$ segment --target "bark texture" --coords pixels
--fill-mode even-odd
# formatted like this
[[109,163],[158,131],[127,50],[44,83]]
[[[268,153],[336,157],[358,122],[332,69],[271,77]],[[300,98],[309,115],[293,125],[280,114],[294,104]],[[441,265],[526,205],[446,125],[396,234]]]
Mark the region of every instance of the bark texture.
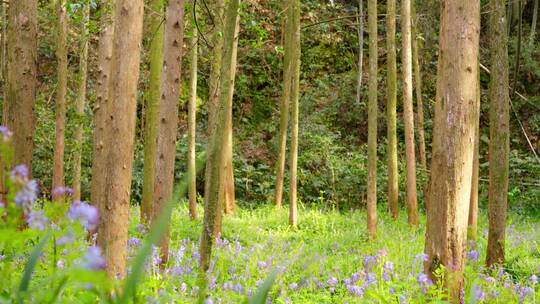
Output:
[[14,164],[25,164],[31,172],[35,127],[35,115],[34,110],[36,97],[37,53],[37,0],[18,0],[9,2],[7,14],[8,18],[7,35],[7,68],[5,95],[5,101],[3,107],[3,124],[13,132]]
[[205,209],[202,233],[200,247],[200,266],[203,271],[208,270],[213,245],[217,236],[216,233],[216,226],[221,226],[223,210],[223,201],[220,197],[221,172],[223,171],[224,155],[222,152],[226,145],[227,139],[227,132],[226,128],[227,124],[228,107],[232,88],[231,83],[234,82],[232,69],[234,48],[234,39],[239,7],[239,0],[229,0],[225,8],[222,28],[223,30],[223,43],[221,65],[219,76],[220,86],[218,103],[215,109],[215,128],[210,139],[207,150],[207,187],[205,195]]
[[[101,2],[102,6],[102,14],[100,22],[100,26],[101,30],[99,38],[98,56],[98,75],[96,83],[96,99],[94,103],[93,110],[94,116],[92,164],[91,197],[91,202],[98,208],[101,219],[108,212],[105,208],[103,187],[105,182],[105,174],[106,162],[104,150],[109,106],[109,84],[111,73],[111,64],[112,58],[114,29],[113,4],[113,0],[105,0]],[[98,233],[98,244],[105,244],[104,233]],[[100,220],[97,231],[103,231],[104,220]]]
[[298,152],[299,113],[300,72],[301,64],[301,34],[300,15],[301,13],[300,0],[293,0],[291,3],[290,17],[292,21],[292,29],[291,33],[292,37],[291,48],[291,72],[292,70],[291,80],[291,141],[289,165],[290,175],[290,182],[289,187],[290,191],[289,196],[289,224],[295,228],[298,224],[297,189],[297,174]]
[[368,0],[368,20],[369,44],[369,68],[368,103],[368,159],[367,204],[367,226],[369,237],[376,238],[377,214],[377,186],[376,182],[377,168],[377,91],[377,72],[378,50],[377,41],[378,37],[377,26],[377,0]]
[[84,8],[81,33],[82,39],[80,53],[79,73],[77,99],[75,105],[77,124],[74,135],[74,142],[75,144],[73,160],[73,182],[72,186],[73,190],[73,200],[81,200],[81,167],[83,142],[84,122],[85,115],[84,111],[86,102],[87,88],[88,60],[89,34],[88,30],[90,14],[90,1],[85,1]]
[[414,139],[414,122],[413,99],[412,54],[411,23],[411,0],[402,0],[401,18],[402,38],[403,99],[403,103],[404,111],[403,115],[405,131],[406,161],[406,165],[407,187],[406,191],[408,222],[410,226],[418,226],[418,220],[417,194],[416,181],[416,161]]
[[284,15],[285,17],[285,24],[283,36],[284,38],[284,49],[283,72],[283,85],[280,106],[280,124],[278,141],[279,143],[279,149],[276,169],[275,204],[279,209],[282,205],[282,199],[283,195],[286,155],[287,135],[290,110],[290,101],[292,72],[291,68],[292,48],[292,24],[293,26],[290,10],[292,10],[291,1],[284,1],[285,9]]
[[357,64],[358,68],[357,83],[357,89],[356,100],[357,104],[360,104],[361,100],[362,87],[363,73],[363,60],[364,54],[363,56],[364,34],[364,7],[363,0],[359,0],[358,7],[358,16],[357,20],[358,24],[358,60]]
[[489,23],[491,78],[489,86],[490,112],[489,172],[489,190],[488,207],[489,227],[487,257],[486,262],[488,266],[504,263],[505,234],[507,206],[509,163],[509,137],[510,133],[509,124],[508,60],[506,21],[504,10],[505,0],[492,0],[490,3],[492,12]]
[[386,109],[387,123],[388,151],[388,206],[393,218],[397,220],[399,212],[398,200],[399,194],[399,179],[398,166],[397,143],[397,124],[396,120],[397,90],[397,74],[396,51],[396,44],[395,40],[396,32],[396,4],[395,0],[387,0],[387,14],[386,18],[387,34],[387,101]]
[[104,142],[105,174],[105,180],[102,186],[104,207],[101,216],[104,223],[100,234],[103,234],[103,243],[99,245],[104,249],[104,256],[107,263],[106,270],[110,277],[125,275],[126,264],[128,229],[128,216],[129,210],[132,173],[133,151],[137,97],[137,87],[139,75],[140,54],[142,38],[143,8],[144,4],[142,0],[116,0],[115,5],[115,26],[113,42],[114,46],[111,65],[111,77],[109,83],[108,107]]
[[191,56],[190,75],[190,89],[188,109],[188,171],[189,185],[188,189],[189,203],[189,211],[191,219],[197,219],[197,200],[196,177],[196,123],[197,101],[197,86],[198,64],[198,30],[195,26],[194,20],[193,22],[191,42],[191,51],[190,58]]
[[434,279],[434,273],[442,263],[446,268],[445,283],[448,289],[449,300],[453,303],[460,303],[460,292],[463,286],[463,278],[464,256],[466,248],[468,215],[471,190],[471,183],[474,153],[474,141],[476,125],[477,88],[480,18],[480,0],[444,0],[442,4],[440,38],[440,54],[438,66],[437,96],[435,106],[433,145],[429,198],[425,251],[428,255],[428,259],[425,263],[425,271]]
[[57,42],[56,56],[58,63],[56,102],[56,106],[55,113],[56,117],[55,128],[55,141],[53,165],[52,191],[53,199],[56,199],[54,189],[64,185],[64,163],[65,141],[66,111],[67,79],[68,68],[67,47],[67,32],[68,26],[66,4],[66,0],[58,0],[56,9],[58,18],[57,31]]
[[[176,155],[176,145],[178,129],[178,110],[180,93],[181,73],[183,54],[184,22],[184,0],[169,0],[167,6],[166,11],[164,45],[164,61],[161,82],[161,104],[159,112],[159,123],[157,133],[157,156],[155,168],[155,173],[154,196],[155,205],[153,213],[153,220],[156,220],[172,197],[174,182],[174,166]],[[168,229],[160,241],[160,250],[162,257],[162,263],[164,266],[168,259],[170,233]]]
[[479,156],[480,134],[480,113],[481,95],[481,91],[480,74],[477,78],[478,83],[477,88],[477,97],[476,120],[475,124],[476,124],[474,144],[473,172],[471,186],[471,194],[469,210],[468,229],[468,239],[475,241],[477,240],[478,217],[479,183]]
[[163,22],[162,17],[164,6],[164,0],[152,0],[147,15],[148,21],[147,21],[151,36],[149,53],[150,59],[150,65],[149,82],[145,97],[144,154],[143,183],[141,206],[141,222],[148,223],[152,216],[154,205],[154,187],[156,176],[157,139],[158,119],[160,104],[160,89],[162,73],[163,59]]

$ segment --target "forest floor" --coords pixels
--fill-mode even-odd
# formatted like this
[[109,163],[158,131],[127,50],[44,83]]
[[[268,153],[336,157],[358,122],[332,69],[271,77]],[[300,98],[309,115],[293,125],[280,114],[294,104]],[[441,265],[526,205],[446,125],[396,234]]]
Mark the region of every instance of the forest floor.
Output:
[[[289,228],[287,209],[277,210],[271,206],[251,210],[238,209],[235,215],[224,217],[222,240],[218,242],[210,272],[210,288],[211,300],[206,303],[241,303],[276,269],[279,273],[270,293],[271,303],[434,303],[441,297],[440,289],[423,274],[425,219],[423,216],[420,228],[415,229],[407,227],[406,214],[402,209],[399,220],[395,221],[379,209],[378,236],[375,241],[368,241],[366,231],[366,213],[362,210],[343,213],[300,208],[299,229]],[[467,303],[534,303],[540,299],[540,289],[537,284],[540,262],[540,225],[539,220],[509,215],[506,254],[507,260],[504,269],[487,270],[483,267],[487,242],[487,222],[485,214],[480,214],[479,238],[476,244],[471,244],[467,253],[465,298]],[[142,287],[147,302],[163,303],[168,302],[192,303],[196,300],[197,286],[198,240],[201,228],[201,220],[189,220],[186,208],[178,208],[173,214],[171,235],[172,241],[171,258],[165,273],[158,271],[156,257],[153,265],[149,265],[149,273]],[[138,244],[137,237],[142,237],[141,227],[134,221],[130,224],[131,244]],[[134,207],[131,218],[138,218],[138,212]],[[130,253],[135,253],[137,245],[131,245]]]

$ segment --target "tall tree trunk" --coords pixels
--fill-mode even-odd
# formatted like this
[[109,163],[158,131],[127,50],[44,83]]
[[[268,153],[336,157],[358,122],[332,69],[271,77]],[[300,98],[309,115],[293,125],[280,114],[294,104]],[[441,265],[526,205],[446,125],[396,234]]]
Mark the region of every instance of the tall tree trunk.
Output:
[[197,86],[198,64],[198,30],[195,25],[195,20],[193,20],[192,35],[190,44],[191,48],[190,83],[190,89],[188,109],[188,169],[189,186],[188,190],[189,202],[189,210],[191,219],[197,219],[197,200],[196,177],[196,122],[197,100]]
[[407,199],[408,223],[412,226],[418,225],[417,191],[416,184],[416,163],[414,139],[414,122],[413,99],[412,54],[411,23],[411,0],[402,0],[402,13],[401,17],[402,37],[402,53],[403,75],[403,103],[404,111],[403,115],[405,130],[406,162],[407,189],[406,193]]
[[534,40],[536,33],[537,22],[539,6],[539,2],[538,0],[534,0],[533,7],[533,14],[531,26],[530,39],[529,38],[530,42],[531,45],[534,41]]
[[[229,109],[228,107],[232,88],[231,83],[234,83],[232,66],[233,64],[234,42],[235,32],[239,7],[239,0],[228,0],[224,13],[223,26],[217,25],[223,29],[223,43],[220,75],[218,78],[220,82],[220,89],[218,103],[214,114],[215,126],[207,148],[207,187],[205,195],[205,209],[203,226],[200,245],[200,264],[203,271],[208,270],[213,245],[216,237],[215,232],[215,227],[221,225],[223,205],[223,201],[220,197],[220,184],[222,180],[219,173],[224,169],[224,154],[220,152],[226,147],[227,135],[227,117]],[[216,22],[220,22],[215,18]],[[218,46],[214,43],[214,47]]]
[[473,172],[471,186],[471,193],[469,210],[468,227],[468,239],[475,241],[477,240],[478,211],[479,187],[479,155],[480,133],[480,115],[481,93],[481,89],[480,74],[478,74],[477,81],[477,94],[476,123],[474,147]]
[[425,271],[435,280],[434,273],[442,263],[447,271],[445,278],[451,303],[460,303],[460,292],[463,286],[463,272],[472,176],[474,152],[474,141],[476,125],[477,88],[480,18],[480,0],[444,0],[442,4],[440,38],[440,54],[438,68],[437,94],[435,108],[432,163],[431,170],[428,213],[425,250],[428,255],[428,259],[425,264]]
[[285,11],[285,25],[283,29],[284,45],[283,74],[283,85],[280,106],[280,125],[278,141],[279,145],[278,160],[277,159],[276,172],[275,201],[276,207],[281,208],[283,194],[285,169],[287,136],[288,124],[289,118],[292,70],[291,60],[292,56],[292,20],[290,10],[292,10],[291,1],[284,1]]
[[368,0],[368,15],[369,49],[369,89],[368,96],[368,160],[367,215],[367,227],[370,238],[376,238],[377,214],[377,186],[376,182],[377,172],[377,91],[377,69],[378,53],[377,38],[377,0]]
[[[176,154],[176,145],[178,129],[178,102],[180,95],[181,73],[183,54],[184,22],[184,0],[169,0],[167,6],[166,12],[164,46],[164,66],[161,79],[161,105],[159,111],[159,124],[157,132],[157,159],[155,167],[155,176],[154,193],[155,207],[153,213],[153,220],[157,219],[169,201],[172,197],[174,182],[174,166]],[[160,247],[162,258],[163,265],[168,261],[169,235],[171,233],[167,230],[166,234],[161,238]]]
[[89,35],[88,25],[90,16],[90,1],[86,1],[84,4],[84,14],[82,22],[82,42],[80,55],[78,89],[76,104],[77,125],[75,131],[74,138],[75,148],[73,161],[74,159],[73,186],[72,184],[73,192],[73,200],[81,200],[81,166],[83,142],[84,122],[85,115],[84,110],[86,101],[87,85],[88,57]]
[[[99,214],[103,216],[107,211],[105,208],[103,187],[105,182],[105,170],[107,166],[104,152],[105,144],[105,138],[107,127],[107,118],[109,115],[109,83],[111,76],[111,65],[113,49],[114,24],[113,11],[114,7],[113,0],[102,0],[101,16],[100,25],[101,30],[99,39],[98,56],[98,73],[96,91],[96,98],[93,108],[94,116],[92,166],[91,195],[91,202],[99,209]],[[104,233],[98,233],[98,244],[105,244]],[[98,225],[98,231],[103,231],[104,222],[102,219]]]
[[224,163],[223,190],[223,195],[221,196],[224,200],[224,212],[227,214],[232,214],[236,206],[235,201],[234,167],[233,164],[233,103],[235,79],[237,67],[237,57],[240,23],[240,16],[238,16],[236,21],[235,30],[233,50],[233,56],[231,65],[232,81],[230,84],[228,106],[229,110],[227,114],[227,124],[226,128],[227,132],[226,147],[222,152],[225,153],[224,159],[225,163]]
[[291,98],[290,102],[291,106],[291,141],[289,165],[290,177],[289,192],[289,224],[295,228],[298,223],[297,190],[297,174],[298,152],[299,115],[299,102],[300,80],[301,58],[301,28],[300,19],[301,11],[300,0],[291,0],[290,11],[290,17],[292,22],[291,29],[291,70]]
[[504,263],[504,251],[507,203],[509,164],[509,103],[508,80],[508,57],[506,23],[504,16],[504,0],[490,0],[492,12],[490,16],[489,30],[491,66],[491,78],[489,87],[490,109],[489,174],[489,200],[488,205],[489,229],[487,255],[487,265],[500,264]]
[[162,15],[164,7],[164,0],[152,0],[150,4],[151,9],[147,12],[148,20],[148,26],[151,34],[150,43],[150,67],[149,82],[145,100],[144,160],[143,177],[143,186],[141,206],[141,221],[147,224],[152,217],[154,200],[154,187],[156,176],[157,139],[158,119],[160,103],[160,87],[162,74],[163,58],[163,28]]
[[137,87],[139,75],[140,54],[142,38],[143,11],[144,5],[143,0],[116,0],[115,5],[115,25],[113,42],[114,46],[111,65],[111,78],[109,82],[108,108],[107,113],[104,146],[105,170],[103,188],[103,209],[107,211],[102,213],[103,229],[99,232],[104,234],[103,243],[99,244],[104,250],[104,256],[107,262],[106,271],[112,277],[117,275],[124,276],[126,268],[126,247],[128,235],[128,218],[132,177],[133,147],[135,128],[137,96]]
[[7,55],[6,93],[3,111],[3,124],[13,132],[14,158],[14,164],[25,164],[31,172],[35,127],[35,115],[34,110],[36,97],[37,75],[37,0],[16,0],[9,3],[7,12],[8,18],[7,41],[8,48]]
[[363,75],[363,58],[364,30],[364,19],[363,0],[359,0],[358,7],[358,19],[357,17],[358,25],[358,63],[357,88],[356,103],[359,105],[361,101],[361,94]]
[[52,190],[53,199],[56,199],[55,189],[64,185],[64,163],[65,141],[66,111],[67,79],[68,75],[67,40],[67,32],[68,28],[66,0],[57,0],[57,12],[58,16],[57,33],[57,44],[56,55],[58,63],[57,80],[58,83],[56,95],[56,106],[55,113],[56,117],[55,130],[55,141],[53,167]]
[[394,219],[398,219],[399,208],[398,203],[399,193],[399,180],[397,146],[397,124],[396,120],[397,90],[397,72],[395,32],[396,34],[396,4],[395,0],[387,0],[387,15],[386,17],[387,27],[387,103],[386,109],[387,119],[388,155],[388,207]]
[[412,56],[414,72],[414,77],[416,96],[417,118],[416,120],[418,137],[418,143],[419,159],[423,170],[427,172],[427,162],[425,142],[424,115],[422,89],[422,79],[419,58],[420,49],[419,42],[420,38],[418,35],[418,17],[416,11],[416,6],[414,0],[411,3],[411,16],[412,52]]

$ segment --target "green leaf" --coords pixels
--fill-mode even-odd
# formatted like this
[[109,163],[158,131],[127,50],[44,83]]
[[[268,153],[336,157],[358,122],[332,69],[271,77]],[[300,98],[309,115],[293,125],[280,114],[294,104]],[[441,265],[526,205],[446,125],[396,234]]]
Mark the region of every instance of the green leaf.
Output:
[[263,283],[257,290],[255,294],[251,299],[247,299],[244,303],[251,304],[265,304],[268,297],[268,294],[277,277],[277,270],[273,270]]
[[47,241],[50,236],[50,232],[45,235],[45,236],[40,242],[34,249],[31,254],[25,266],[23,276],[20,283],[18,293],[18,298],[20,303],[22,303],[22,294],[26,292],[28,289],[32,275],[34,271],[40,256]]

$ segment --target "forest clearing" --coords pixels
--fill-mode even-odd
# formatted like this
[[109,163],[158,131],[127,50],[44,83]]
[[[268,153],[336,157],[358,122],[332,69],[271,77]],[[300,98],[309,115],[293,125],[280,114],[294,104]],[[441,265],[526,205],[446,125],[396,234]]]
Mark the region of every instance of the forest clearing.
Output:
[[3,0],[0,7],[0,303],[399,303],[540,303],[540,39],[537,33],[539,0],[36,0]]

